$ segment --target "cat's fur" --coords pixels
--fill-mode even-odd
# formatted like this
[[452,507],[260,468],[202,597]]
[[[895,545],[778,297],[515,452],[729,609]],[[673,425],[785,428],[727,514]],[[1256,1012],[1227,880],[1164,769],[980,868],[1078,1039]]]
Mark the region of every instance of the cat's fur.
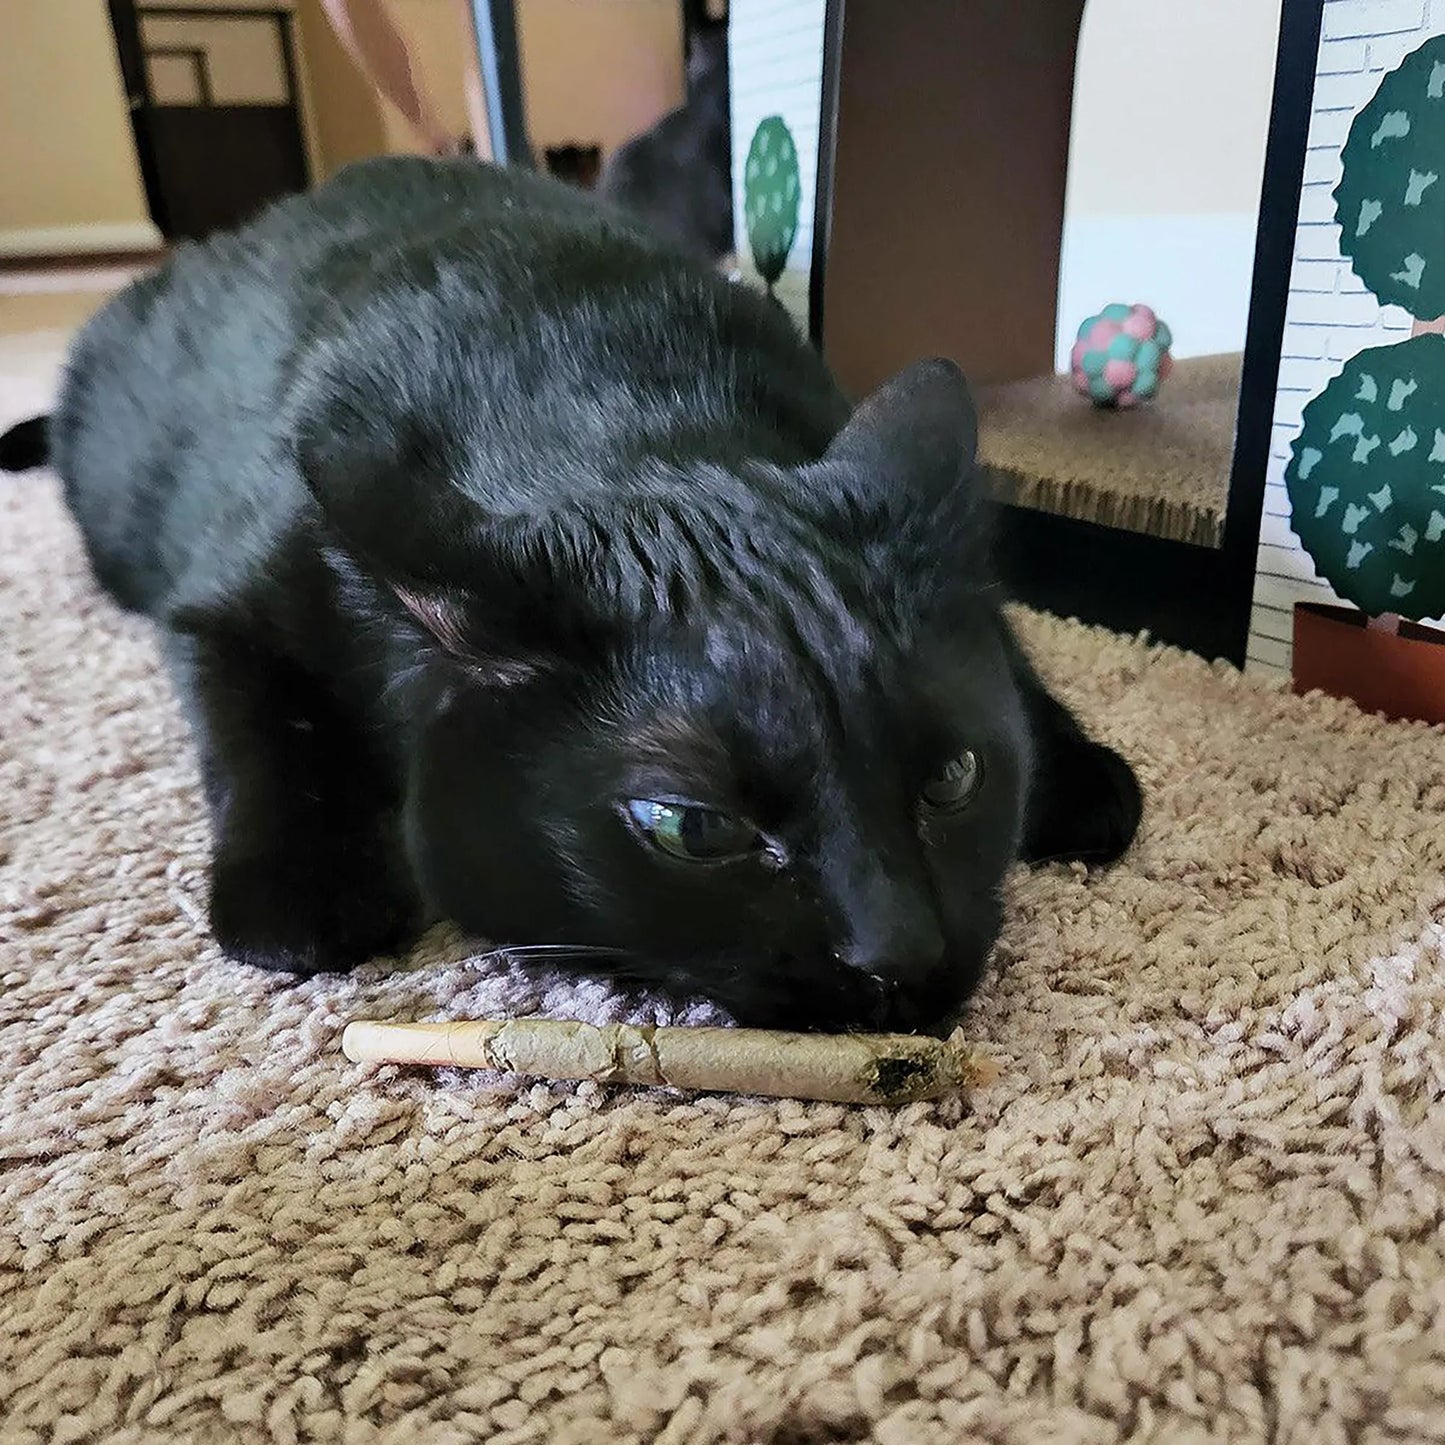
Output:
[[707,260],[720,261],[734,250],[728,45],[726,23],[714,23],[694,34],[688,61],[688,96],[685,104],[661,118],[653,127],[623,144],[608,159],[597,182],[599,194],[645,218],[656,231]]
[[[98,578],[117,601],[156,618],[198,742],[214,834],[210,922],[232,958],[299,973],[347,966],[406,942],[426,918],[445,914],[493,941],[615,948],[584,965],[721,1003],[744,1022],[795,1026],[930,1025],[961,1003],[980,975],[1000,921],[1000,881],[1016,856],[1114,858],[1130,843],[1140,807],[1132,772],[1045,691],[1012,638],[985,577],[972,410],[958,369],[943,361],[914,366],[852,414],[823,364],[776,307],[562,184],[463,162],[390,159],[355,166],[311,196],[284,201],[243,231],[187,247],[96,315],[75,343],[48,442]],[[766,851],[728,865],[682,864],[651,849],[626,821],[627,798],[686,797],[748,817],[769,841]],[[982,791],[956,819],[921,818],[920,787],[965,746],[983,758]],[[10,434],[10,462],[37,461],[45,436],[36,426]]]

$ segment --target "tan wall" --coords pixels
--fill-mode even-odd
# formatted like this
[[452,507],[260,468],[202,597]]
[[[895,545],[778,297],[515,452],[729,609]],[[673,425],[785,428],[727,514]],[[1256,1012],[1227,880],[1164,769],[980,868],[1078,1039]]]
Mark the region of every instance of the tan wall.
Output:
[[96,249],[119,249],[158,242],[146,207],[105,0],[0,0],[0,252],[24,252],[28,233],[40,251],[86,249],[85,234],[91,233]]
[[1071,139],[1067,210],[1069,217],[1257,212],[1271,99],[1281,0],[1087,0],[1080,40]]
[[[318,0],[297,0],[296,8],[309,104],[322,178],[351,161],[377,154],[417,152],[422,148],[413,131],[389,102],[383,100],[359,71],[337,39]],[[470,133],[464,81],[473,38],[465,0],[386,0],[390,15],[406,39],[419,80],[448,130],[459,137]]]
[[[464,79],[473,42],[466,4],[459,0],[387,0],[393,17],[406,37],[420,81],[448,132],[460,136],[469,132]],[[388,133],[396,149],[415,150],[415,141],[399,114],[387,105]]]
[[265,21],[242,23],[233,14],[216,17],[192,15],[172,16],[140,12],[141,39],[148,54],[147,65],[151,97],[159,104],[197,105],[203,103],[195,70],[187,57],[149,53],[168,48],[201,50],[206,54],[213,99],[218,104],[286,105],[289,95],[282,36],[274,26]]
[[295,11],[309,119],[314,132],[316,157],[320,170],[317,181],[324,179],[349,162],[391,150],[382,114],[382,101],[340,44],[318,0],[297,0]]
[[[0,0],[0,252],[124,248],[158,244],[146,207],[105,0]],[[529,130],[536,148],[573,141],[598,141],[609,151],[682,101],[683,82],[680,8],[675,0],[518,0],[519,25]],[[363,156],[419,149],[416,138],[390,105],[382,101],[340,46],[317,0],[295,0],[306,118],[320,178]],[[423,83],[449,130],[467,133],[466,70],[472,40],[464,0],[385,0],[408,40]]]
[[571,142],[600,142],[605,153],[651,125],[659,116],[682,103],[684,91],[681,8],[676,0],[518,0],[517,9],[529,135],[535,149]]
[[[517,0],[517,16],[529,137],[539,152],[548,145],[597,141],[608,151],[645,128],[683,99],[682,29],[678,0]],[[418,151],[420,143],[396,110],[374,92],[338,43],[317,0],[296,0],[305,68],[323,174],[364,155]],[[469,133],[466,76],[473,40],[465,0],[386,0],[391,14],[406,39],[421,82],[447,129],[459,136]]]

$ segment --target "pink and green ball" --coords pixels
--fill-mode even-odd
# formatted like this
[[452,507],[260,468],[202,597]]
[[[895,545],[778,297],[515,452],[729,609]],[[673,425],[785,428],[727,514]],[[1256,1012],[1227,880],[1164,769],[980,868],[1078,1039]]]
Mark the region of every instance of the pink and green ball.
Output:
[[1174,366],[1169,349],[1173,334],[1148,305],[1115,303],[1083,321],[1071,353],[1071,379],[1076,389],[1102,407],[1128,408],[1153,399]]

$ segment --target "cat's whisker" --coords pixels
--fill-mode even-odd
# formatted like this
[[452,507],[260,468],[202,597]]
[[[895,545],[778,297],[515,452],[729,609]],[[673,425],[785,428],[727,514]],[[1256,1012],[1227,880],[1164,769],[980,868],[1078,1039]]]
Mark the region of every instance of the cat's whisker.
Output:
[[516,962],[528,962],[582,959],[618,959],[627,957],[627,950],[599,945],[545,943],[541,944],[503,946],[492,950],[485,957],[494,957]]

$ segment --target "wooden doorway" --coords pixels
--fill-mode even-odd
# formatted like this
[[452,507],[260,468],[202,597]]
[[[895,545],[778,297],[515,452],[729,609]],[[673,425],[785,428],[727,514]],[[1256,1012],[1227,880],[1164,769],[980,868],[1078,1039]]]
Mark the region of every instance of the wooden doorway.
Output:
[[293,13],[284,6],[172,4],[157,0],[108,0],[148,202],[154,222],[168,240],[197,239],[246,220],[270,201],[307,188],[310,179],[302,128]]

